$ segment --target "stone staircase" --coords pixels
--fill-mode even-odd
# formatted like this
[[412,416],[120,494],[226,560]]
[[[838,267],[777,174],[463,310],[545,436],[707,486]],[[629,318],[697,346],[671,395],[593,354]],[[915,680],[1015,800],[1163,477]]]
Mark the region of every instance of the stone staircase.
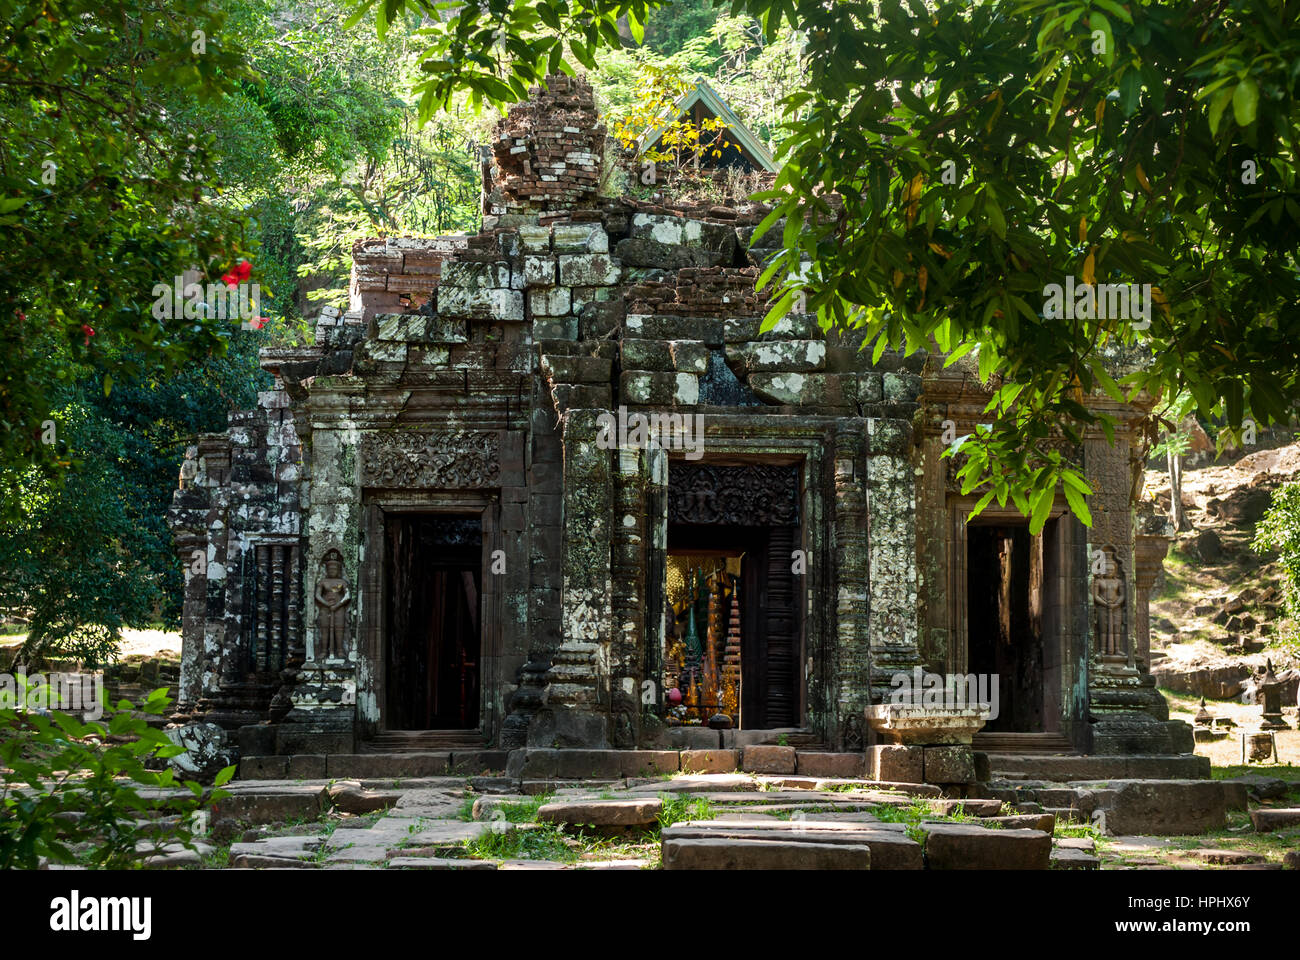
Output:
[[479,730],[418,730],[414,731],[385,731],[361,745],[361,752],[371,754],[437,753],[479,751],[486,749],[486,741]]

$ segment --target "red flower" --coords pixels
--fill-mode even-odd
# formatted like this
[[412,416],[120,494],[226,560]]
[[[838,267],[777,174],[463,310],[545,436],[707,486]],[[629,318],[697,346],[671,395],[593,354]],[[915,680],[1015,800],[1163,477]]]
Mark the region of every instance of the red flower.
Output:
[[257,331],[270,322],[270,318],[259,316],[249,321],[250,328]]
[[233,289],[237,286],[238,280],[237,274],[233,270],[227,273],[222,276],[222,280],[228,287]]
[[246,260],[242,260],[232,272],[236,274],[240,281],[247,281],[251,274],[251,264]]
[[82,324],[81,328],[85,336],[84,345],[88,346],[91,337],[95,335],[95,330],[86,324]]

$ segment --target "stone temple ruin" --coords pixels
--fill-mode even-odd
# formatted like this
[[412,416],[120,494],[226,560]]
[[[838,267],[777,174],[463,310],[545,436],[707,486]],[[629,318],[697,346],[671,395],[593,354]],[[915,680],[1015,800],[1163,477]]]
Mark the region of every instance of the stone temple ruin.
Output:
[[[781,229],[751,243],[761,206],[606,195],[611,163],[588,84],[560,76],[501,121],[485,165],[484,228],[477,236],[372,239],[356,244],[349,311],[320,321],[314,346],[262,351],[276,385],[220,433],[201,436],[185,462],[170,518],[187,576],[179,714],[220,725],[244,757],[244,769],[322,777],[406,755],[406,771],[565,769],[566,762],[676,769],[676,751],[774,744],[797,749],[800,769],[957,785],[983,778],[986,757],[1001,769],[1086,776],[1209,776],[1187,725],[1172,721],[1149,673],[1147,600],[1167,544],[1158,525],[1136,523],[1130,481],[1140,407],[1089,399],[1119,421],[1113,446],[1098,430],[1069,452],[1093,484],[1091,530],[1059,503],[1039,537],[1016,511],[991,507],[972,523],[944,447],[980,420],[989,395],[970,364],[887,352],[874,364],[854,332],[822,331],[814,317],[795,315],[760,333],[766,306],[754,282]],[[996,679],[996,717],[987,682],[973,702],[936,691],[899,698],[900,686],[933,674]]]

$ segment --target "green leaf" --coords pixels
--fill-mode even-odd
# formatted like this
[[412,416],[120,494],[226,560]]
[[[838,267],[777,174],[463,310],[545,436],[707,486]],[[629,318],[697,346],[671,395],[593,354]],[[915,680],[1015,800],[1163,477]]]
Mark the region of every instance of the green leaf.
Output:
[[1086,527],[1092,528],[1092,517],[1083,494],[1070,484],[1066,484],[1063,489],[1068,503],[1072,511]]
[[1040,490],[1034,503],[1029,529],[1032,535],[1037,535],[1041,533],[1051,512],[1054,503],[1055,485],[1055,474],[1048,474],[1047,479],[1051,481]]
[[1256,117],[1259,93],[1258,85],[1252,78],[1247,77],[1238,84],[1233,94],[1232,99],[1234,118],[1239,126],[1245,127],[1253,123]]

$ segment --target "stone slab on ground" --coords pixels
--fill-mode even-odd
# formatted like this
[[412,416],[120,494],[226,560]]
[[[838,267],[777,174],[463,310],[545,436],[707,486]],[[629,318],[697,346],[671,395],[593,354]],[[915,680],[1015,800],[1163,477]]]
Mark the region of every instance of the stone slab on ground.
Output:
[[1165,836],[1199,834],[1226,826],[1226,793],[1218,782],[1207,780],[1110,781],[1109,786],[1114,792],[1105,816],[1105,825],[1108,832],[1116,834]]
[[973,824],[959,823],[939,823],[923,821],[920,826],[925,833],[925,860],[928,869],[1000,869],[1041,870],[1049,867],[1052,844],[1051,836],[1041,831],[1018,829],[991,829]]
[[322,784],[286,784],[264,785],[255,781],[248,784],[228,784],[229,796],[217,801],[212,810],[212,821],[230,819],[245,823],[259,824],[295,820],[316,820],[327,809],[329,801],[328,789]]
[[387,809],[396,805],[403,796],[399,791],[388,791],[368,790],[355,782],[341,782],[332,785],[329,789],[329,795],[334,807],[342,812],[363,815]]
[[675,793],[746,792],[758,792],[758,782],[753,778],[737,774],[714,774],[710,775],[695,775],[670,779],[651,784],[645,784],[630,788],[628,792],[640,794]]
[[231,857],[229,863],[231,868],[240,869],[314,869],[320,866],[316,862],[287,857],[283,857],[247,854]]
[[1050,834],[1054,832],[1056,821],[1055,815],[1047,813],[1041,814],[1032,814],[1008,816],[981,817],[979,822],[989,825],[997,825],[1007,829],[1028,829],[1039,830]]
[[453,818],[459,816],[464,800],[464,790],[457,790],[453,792],[443,789],[418,789],[401,791],[400,798],[392,808],[392,813],[397,816],[421,818]]
[[1300,808],[1258,808],[1250,812],[1252,824],[1257,832],[1268,832],[1300,824]]
[[475,820],[486,820],[492,818],[494,811],[499,809],[506,810],[532,803],[532,798],[521,795],[492,795],[475,798],[470,815]]
[[784,870],[868,870],[871,866],[871,848],[864,844],[839,844],[744,838],[694,838],[669,839],[662,842],[662,861],[664,870],[738,870],[761,869]]
[[995,817],[1000,815],[1002,807],[1001,801],[980,799],[946,799],[929,801],[929,807],[935,812],[944,816],[950,816],[957,813],[965,813],[966,815],[984,818]]
[[570,826],[586,825],[597,826],[648,826],[656,822],[664,804],[659,798],[636,798],[623,800],[597,800],[585,802],[569,802],[549,803],[540,807],[537,812],[537,822],[560,824]]
[[1278,799],[1284,797],[1293,786],[1291,782],[1278,778],[1255,774],[1247,774],[1221,782],[1244,785],[1251,796],[1258,800]]
[[1209,865],[1234,865],[1267,863],[1267,857],[1262,854],[1243,850],[1233,850],[1213,848],[1207,849],[1201,848],[1186,851],[1185,856],[1189,859],[1193,859]]
[[763,818],[745,820],[697,821],[676,824],[663,830],[663,840],[711,838],[785,840],[798,842],[849,845],[867,845],[871,851],[871,870],[923,870],[922,846],[906,836],[903,830],[879,829],[884,825],[830,821],[774,821]]
[[391,869],[457,870],[495,870],[499,867],[497,861],[466,859],[430,857],[404,857],[391,858],[386,866]]
[[1056,870],[1096,870],[1100,868],[1100,859],[1084,850],[1074,848],[1062,847],[1052,850],[1050,857],[1050,868]]
[[237,842],[230,845],[229,858],[233,862],[236,857],[244,855],[257,856],[270,856],[304,860],[313,859],[323,845],[323,838],[319,836],[289,836],[285,837],[270,837],[252,842]]

